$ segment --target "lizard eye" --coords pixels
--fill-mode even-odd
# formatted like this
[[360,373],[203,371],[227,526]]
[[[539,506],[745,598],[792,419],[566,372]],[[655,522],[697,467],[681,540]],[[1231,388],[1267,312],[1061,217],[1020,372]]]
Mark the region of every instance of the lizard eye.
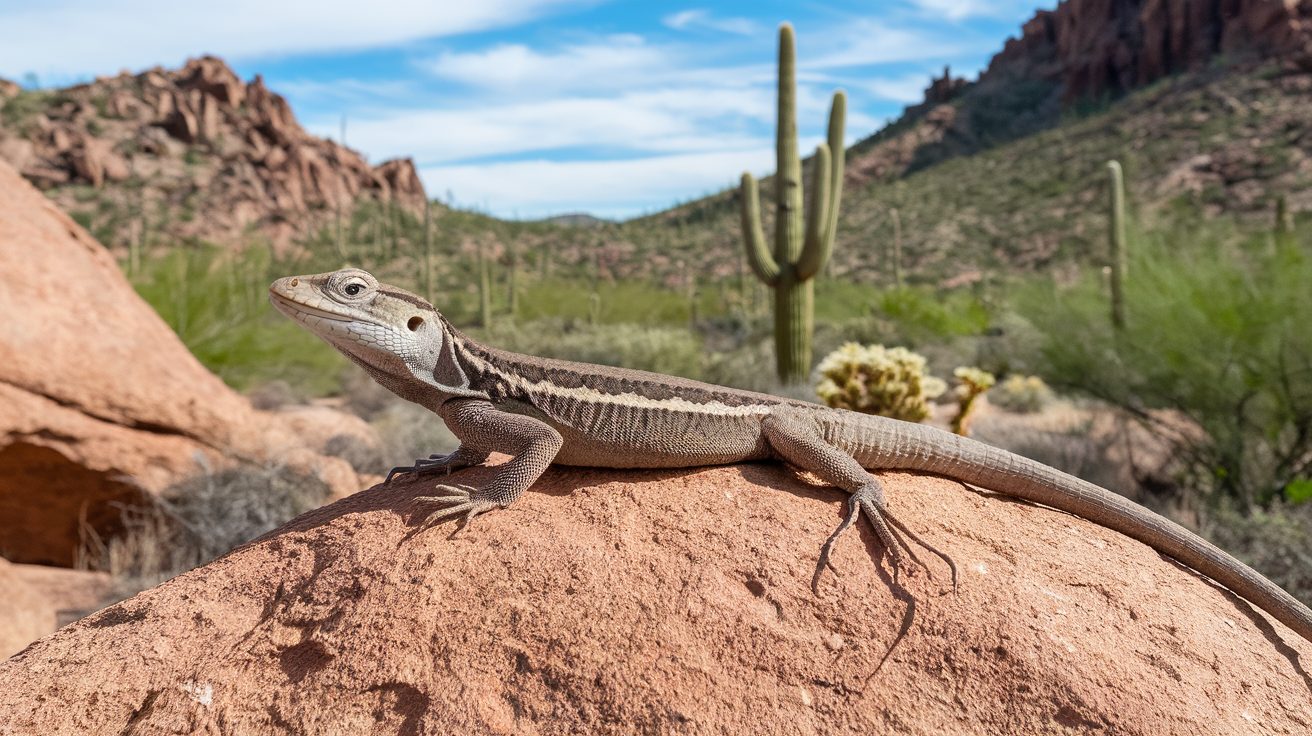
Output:
[[364,286],[359,283],[349,283],[342,290],[349,296],[355,296],[359,294],[364,290]]

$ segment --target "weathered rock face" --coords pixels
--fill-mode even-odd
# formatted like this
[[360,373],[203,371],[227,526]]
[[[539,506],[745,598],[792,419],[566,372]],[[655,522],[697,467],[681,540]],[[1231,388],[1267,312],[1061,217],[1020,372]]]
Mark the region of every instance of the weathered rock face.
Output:
[[8,166],[0,161],[0,304],[6,322],[0,332],[0,483],[0,554],[14,561],[71,565],[85,524],[103,535],[113,535],[120,508],[200,470],[199,460],[215,467],[236,458],[255,463],[276,459],[322,477],[335,490],[359,488],[357,476],[344,461],[323,456],[311,439],[324,437],[325,431],[309,432],[282,417],[257,410],[198,363],[156,313],[136,295],[106,250]]
[[19,651],[38,638],[102,606],[109,587],[108,574],[31,565],[17,565],[0,558],[0,658],[7,657]]
[[877,135],[857,145],[848,158],[848,182],[856,187],[871,180],[887,180],[952,157],[967,154],[1050,127],[1060,121],[1063,108],[1080,99],[1122,94],[1170,75],[1199,69],[1223,53],[1237,58],[1277,58],[1292,66],[1312,70],[1312,0],[1065,0],[1053,11],[1041,11],[1023,25],[1020,37],[1009,39],[977,82],[968,84],[948,74],[932,80],[922,103],[908,107],[894,135]]
[[984,76],[997,75],[1036,78],[1060,83],[1066,100],[1128,91],[1175,73],[1196,70],[1223,52],[1282,58],[1303,66],[1312,60],[1312,2],[1300,0],[1066,0],[1053,11],[1040,11],[992,62]]
[[[900,593],[870,564],[877,545],[864,529],[843,539],[817,596],[809,588],[817,548],[841,517],[840,493],[805,485],[780,466],[757,465],[688,471],[552,471],[513,507],[483,515],[458,536],[448,526],[419,531],[412,498],[431,489],[431,481],[377,487],[316,511],[202,568],[67,627],[0,665],[0,721],[18,733],[194,732],[288,733],[887,733],[938,734],[1112,732],[1126,734],[1306,733],[1312,727],[1306,666],[1312,645],[1137,542],[1071,516],[927,477],[883,474],[894,508],[910,527],[954,556],[961,569],[960,591],[953,594],[943,565],[904,576]],[[478,468],[453,477],[459,482],[481,484],[491,471]]]
[[[221,243],[244,243],[252,230],[283,246],[325,224],[327,213],[349,209],[362,198],[393,202],[417,212],[426,198],[412,162],[404,158],[371,167],[358,153],[307,133],[296,120],[286,100],[266,88],[259,76],[245,84],[219,58],[202,57],[175,71],[153,69],[134,76],[126,74],[46,94],[37,104],[29,103],[0,127],[0,156],[48,193],[67,211],[78,214],[111,245],[127,243],[144,226],[155,239],[201,239]],[[19,93],[0,92],[0,104]],[[172,213],[166,220],[156,215],[161,210]]]

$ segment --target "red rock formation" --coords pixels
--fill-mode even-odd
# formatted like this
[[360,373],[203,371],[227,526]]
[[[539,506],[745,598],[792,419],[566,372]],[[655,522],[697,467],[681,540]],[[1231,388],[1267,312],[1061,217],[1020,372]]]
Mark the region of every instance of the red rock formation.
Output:
[[0,629],[0,658],[8,657],[37,639],[103,605],[110,588],[108,574],[40,566],[11,564],[0,557]]
[[[362,198],[396,202],[413,212],[421,211],[426,195],[410,159],[397,159],[373,167],[359,154],[330,141],[312,136],[301,127],[285,99],[269,90],[258,75],[247,85],[216,57],[191,59],[180,71],[153,69],[135,76],[126,74],[59,91],[45,111],[0,129],[0,155],[55,199],[65,210],[94,216],[106,199],[115,208],[136,211],[141,198],[176,211],[192,210],[192,216],[155,224],[169,236],[226,243],[244,242],[252,228],[282,245],[323,225],[324,212],[349,208]],[[127,243],[132,217],[116,219],[113,243]],[[137,177],[146,191],[137,194],[136,187],[104,188],[107,183]],[[91,198],[68,187],[80,184],[104,189]]]
[[[1133,735],[1307,733],[1310,643],[1138,542],[1072,516],[924,476],[883,473],[892,504],[906,524],[955,557],[961,572],[960,591],[952,593],[946,568],[931,556],[934,574],[907,574],[899,593],[870,561],[878,546],[864,528],[841,541],[817,596],[809,587],[818,546],[841,518],[840,494],[806,485],[780,466],[753,465],[688,471],[600,471],[553,469],[513,507],[484,515],[457,536],[450,525],[419,532],[413,498],[432,488],[424,481],[377,487],[306,515],[223,558],[65,628],[0,665],[0,722],[20,733],[488,733],[1009,734],[1098,732]],[[487,468],[455,475],[459,483],[485,483]]]
[[[323,413],[290,419],[257,410],[200,364],[152,309],[137,296],[108,252],[8,166],[0,161],[0,313],[6,316],[0,333],[0,553],[14,561],[72,565],[85,524],[104,537],[115,533],[122,508],[201,470],[201,461],[218,468],[236,458],[257,463],[275,460],[319,477],[338,492],[358,489],[359,478],[344,461],[321,455],[324,432],[307,429],[306,424],[325,420]],[[359,422],[342,419],[343,433],[360,435]]]
[[1175,73],[1199,69],[1221,53],[1281,58],[1306,67],[1312,59],[1312,0],[1065,0],[1053,11],[1041,11],[1023,27],[1021,37],[1009,40],[1002,52],[995,57],[981,80],[992,76],[1021,77],[1061,83],[1065,100],[1127,91]]

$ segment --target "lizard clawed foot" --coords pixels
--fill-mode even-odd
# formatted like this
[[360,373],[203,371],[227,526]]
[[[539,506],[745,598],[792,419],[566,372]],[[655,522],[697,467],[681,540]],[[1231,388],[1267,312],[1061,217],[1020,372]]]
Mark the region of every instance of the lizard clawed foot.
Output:
[[498,503],[477,497],[474,487],[442,484],[433,489],[441,495],[415,497],[414,501],[429,504],[437,504],[447,507],[437,509],[428,515],[422,525],[425,528],[438,524],[447,519],[463,515],[459,529],[465,528],[475,516],[486,511],[499,507]]
[[449,474],[454,470],[459,470],[469,465],[456,459],[457,451],[445,455],[439,454],[433,454],[426,458],[417,458],[412,466],[398,466],[391,469],[384,480],[384,485],[390,484],[394,477],[405,474],[413,474],[417,477],[442,473]]
[[957,589],[958,573],[955,562],[946,554],[926,542],[889,512],[885,503],[881,486],[873,480],[849,496],[847,515],[822,546],[812,582],[813,591],[818,591],[818,584],[826,568],[834,570],[830,558],[834,544],[843,533],[853,526],[863,510],[890,560],[894,583],[898,582],[899,574],[904,562],[903,553],[919,566],[929,571],[928,566],[917,556],[903,536],[939,557],[947,564],[951,572],[954,593]]

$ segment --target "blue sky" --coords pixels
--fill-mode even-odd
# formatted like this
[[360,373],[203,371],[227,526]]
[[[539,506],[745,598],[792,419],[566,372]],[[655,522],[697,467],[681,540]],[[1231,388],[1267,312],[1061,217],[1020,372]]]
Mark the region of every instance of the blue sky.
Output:
[[188,57],[210,52],[224,57],[244,79],[260,72],[270,88],[287,96],[301,122],[314,133],[337,139],[345,115],[347,144],[376,162],[396,155],[413,157],[431,196],[506,217],[534,217],[581,211],[614,218],[638,215],[730,186],[744,169],[761,175],[772,171],[776,27],[782,21],[792,21],[798,33],[799,125],[806,150],[822,139],[830,94],[840,86],[849,93],[848,143],[869,135],[919,97],[931,76],[950,64],[955,74],[972,77],[1036,9],[1056,4],[1009,0],[891,0],[884,2],[633,2],[593,0],[484,0],[442,1],[241,0],[203,4],[161,0],[0,0],[0,76],[57,86],[156,65],[178,66]]

